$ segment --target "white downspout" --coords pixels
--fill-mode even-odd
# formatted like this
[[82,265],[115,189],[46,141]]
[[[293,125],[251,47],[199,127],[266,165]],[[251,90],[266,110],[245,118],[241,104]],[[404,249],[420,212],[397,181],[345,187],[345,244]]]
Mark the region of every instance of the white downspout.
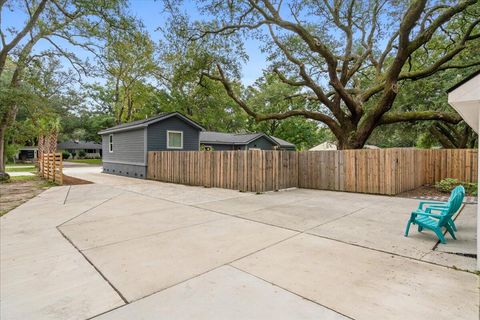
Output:
[[[478,174],[477,183],[477,227],[476,231],[477,239],[477,270],[480,270],[480,233],[479,235],[480,229],[480,196],[478,188],[478,183],[480,183],[480,155],[479,153],[477,157],[478,159],[478,165],[477,170]],[[477,150],[479,150],[480,152],[480,139],[478,139],[477,143],[479,144]],[[478,114],[479,120],[479,124],[480,122],[480,111]]]

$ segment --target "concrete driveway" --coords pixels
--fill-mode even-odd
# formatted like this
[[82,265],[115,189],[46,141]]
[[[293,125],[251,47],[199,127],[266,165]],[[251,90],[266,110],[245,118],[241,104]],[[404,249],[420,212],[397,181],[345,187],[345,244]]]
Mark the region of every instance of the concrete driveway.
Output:
[[457,219],[459,241],[447,237],[448,245],[438,246],[431,233],[413,230],[408,238],[403,237],[403,228],[410,212],[417,204],[416,200],[378,196],[298,189],[257,195],[230,190],[183,186],[101,174],[99,167],[68,167],[66,174],[95,182],[95,184],[59,187],[50,189],[1,218],[1,319],[326,319],[478,319],[479,305],[478,275],[458,269],[474,270],[475,262],[470,253],[475,252],[475,206],[465,205]]

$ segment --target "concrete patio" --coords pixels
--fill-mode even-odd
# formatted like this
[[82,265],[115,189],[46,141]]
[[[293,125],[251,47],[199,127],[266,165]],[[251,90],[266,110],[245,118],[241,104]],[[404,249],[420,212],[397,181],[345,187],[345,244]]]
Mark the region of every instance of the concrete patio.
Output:
[[479,297],[478,275],[474,275],[476,246],[475,218],[476,206],[466,204],[457,217],[458,241],[447,236],[447,245],[437,245],[436,238],[427,231],[420,233],[413,227],[408,238],[402,236],[410,210],[418,204],[418,200],[360,194],[298,189],[256,195],[230,190],[183,186],[101,174],[98,167],[70,167],[65,174],[92,181],[96,184],[56,187],[48,190],[1,218],[1,319],[160,319],[374,319],[478,319]]

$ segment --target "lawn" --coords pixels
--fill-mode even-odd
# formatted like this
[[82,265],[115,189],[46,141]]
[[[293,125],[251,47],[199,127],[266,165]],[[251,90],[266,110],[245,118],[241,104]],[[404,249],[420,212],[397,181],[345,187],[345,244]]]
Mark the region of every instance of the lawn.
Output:
[[37,168],[33,165],[17,164],[13,165],[7,165],[6,168],[6,172],[29,172],[33,173],[37,172]]
[[102,163],[102,159],[76,159],[74,160],[63,160],[66,162],[79,163],[92,164],[96,164],[101,165]]

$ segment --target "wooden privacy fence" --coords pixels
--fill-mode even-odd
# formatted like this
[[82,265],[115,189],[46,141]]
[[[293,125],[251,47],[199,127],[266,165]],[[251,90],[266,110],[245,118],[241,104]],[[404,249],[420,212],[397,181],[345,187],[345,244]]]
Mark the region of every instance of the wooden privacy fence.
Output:
[[233,189],[258,192],[283,189],[298,185],[298,160],[295,152],[283,152],[254,150],[256,151],[180,151],[176,152],[166,151],[156,151],[148,153],[148,161],[147,178],[160,181],[192,185]]
[[439,149],[431,150],[394,148],[390,149],[300,152],[286,151],[263,151],[259,150],[241,151],[157,151],[149,152],[147,178],[166,182],[241,190],[245,191],[262,192],[283,189],[291,187],[394,195],[427,184],[432,184],[448,177],[470,182],[477,182],[477,150],[468,149],[456,150]]
[[39,169],[40,175],[46,179],[61,185],[63,182],[63,172],[62,153],[43,153],[39,158]]

